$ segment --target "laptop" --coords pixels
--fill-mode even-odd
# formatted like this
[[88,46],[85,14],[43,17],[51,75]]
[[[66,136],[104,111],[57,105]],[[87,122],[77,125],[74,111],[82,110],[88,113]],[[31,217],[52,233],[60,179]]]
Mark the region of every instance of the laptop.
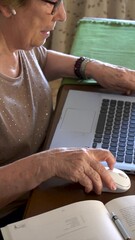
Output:
[[[71,147],[102,148],[110,150],[116,158],[116,163],[115,167],[125,171],[130,174],[135,174],[135,96],[127,96],[118,94],[99,92],[80,90],[71,89],[69,90],[64,104],[56,127],[50,144],[49,148],[66,147]],[[104,166],[106,164],[103,162]]]

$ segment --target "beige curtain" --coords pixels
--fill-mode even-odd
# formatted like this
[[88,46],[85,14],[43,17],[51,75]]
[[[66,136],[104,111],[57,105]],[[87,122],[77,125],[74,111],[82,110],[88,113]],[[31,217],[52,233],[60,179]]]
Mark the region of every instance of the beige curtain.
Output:
[[47,45],[45,45],[49,48],[67,53],[69,53],[75,32],[77,22],[80,18],[85,17],[94,17],[105,18],[126,19],[135,20],[135,0],[64,0],[64,2],[67,14],[67,21],[64,23],[58,23],[56,26],[55,30],[52,34],[51,38],[47,40]]

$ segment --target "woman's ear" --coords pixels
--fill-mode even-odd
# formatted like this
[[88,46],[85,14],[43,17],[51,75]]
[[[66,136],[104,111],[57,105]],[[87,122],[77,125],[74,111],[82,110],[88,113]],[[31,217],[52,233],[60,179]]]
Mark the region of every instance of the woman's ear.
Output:
[[12,16],[12,15],[16,15],[16,13],[15,9],[12,8],[12,7],[0,5],[0,11],[3,16],[8,18]]

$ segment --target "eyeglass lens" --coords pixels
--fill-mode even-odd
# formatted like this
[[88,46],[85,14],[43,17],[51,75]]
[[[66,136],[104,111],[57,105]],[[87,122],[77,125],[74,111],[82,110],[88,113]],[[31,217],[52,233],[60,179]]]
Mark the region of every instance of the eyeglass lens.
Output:
[[59,6],[61,4],[62,0],[57,0],[59,1],[55,2],[51,15],[52,13],[52,15],[55,14],[56,10]]

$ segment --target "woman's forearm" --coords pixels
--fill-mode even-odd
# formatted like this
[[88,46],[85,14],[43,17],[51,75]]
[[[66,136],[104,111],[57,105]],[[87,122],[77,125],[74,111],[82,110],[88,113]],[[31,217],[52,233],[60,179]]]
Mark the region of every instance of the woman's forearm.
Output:
[[[53,167],[51,167],[51,158],[50,160],[46,151],[46,154],[44,155],[41,153],[36,154],[17,161],[8,165],[1,167],[0,168],[0,208],[4,207],[6,205],[11,202],[15,200],[23,194],[33,189],[41,183],[47,179],[51,178],[53,175]],[[43,167],[43,163],[44,165],[44,170]]]
[[[96,80],[101,86],[114,90],[126,91],[129,90],[135,90],[135,70],[133,70],[123,67],[107,63],[93,59],[90,59],[86,66],[84,75],[88,78],[91,78]],[[74,71],[74,66],[76,61],[79,57],[48,50],[47,61],[46,60],[45,70],[45,74],[48,80],[52,80],[57,78],[66,77],[77,78]]]
[[107,63],[92,59],[86,66],[86,70],[85,72],[86,76],[90,76],[94,79],[101,85],[106,88],[120,90],[127,90],[127,89],[131,90],[135,90],[135,71],[133,70]]

